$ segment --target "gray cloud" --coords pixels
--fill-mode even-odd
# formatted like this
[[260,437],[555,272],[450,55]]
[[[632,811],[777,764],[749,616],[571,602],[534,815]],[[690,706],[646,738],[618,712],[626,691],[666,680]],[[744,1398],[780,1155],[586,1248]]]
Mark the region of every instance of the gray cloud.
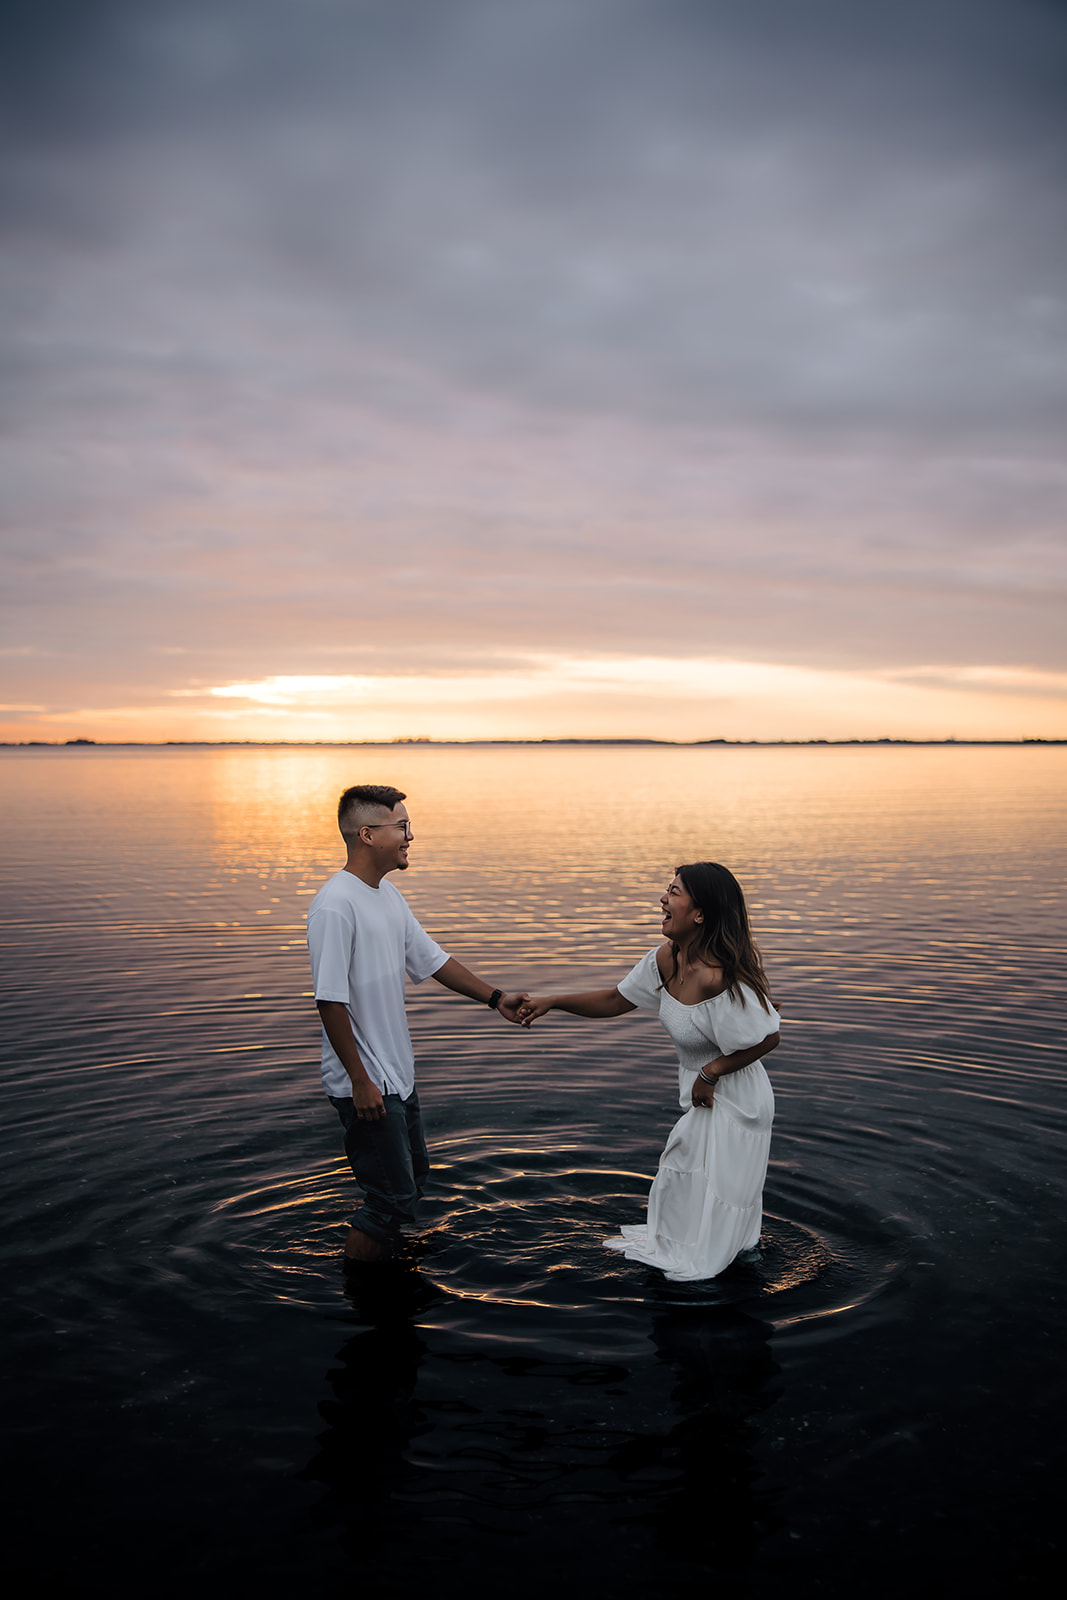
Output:
[[880,9],[824,0],[736,5],[653,0],[155,0],[11,5],[1,144],[9,334],[0,398],[9,433],[10,591],[24,608],[12,639],[131,672],[155,640],[191,650],[206,677],[245,639],[266,671],[303,671],[347,648],[344,629],[356,623],[387,664],[417,635],[421,646],[636,648],[695,653],[713,647],[807,662],[1061,661],[1055,606],[1062,595],[1065,258],[1064,104],[1067,15],[1041,0],[930,0]]
[[25,232],[94,250],[125,249],[172,288],[197,278],[206,300],[249,280],[281,303],[311,299],[332,339],[376,342],[455,377],[542,407],[604,405],[669,417],[913,435],[934,424],[956,436],[1063,426],[1064,259],[1063,14],[1023,0],[876,9],[839,4],[720,6],[621,3],[268,4],[186,4],[46,8],[16,77],[21,112],[7,129],[14,204]]

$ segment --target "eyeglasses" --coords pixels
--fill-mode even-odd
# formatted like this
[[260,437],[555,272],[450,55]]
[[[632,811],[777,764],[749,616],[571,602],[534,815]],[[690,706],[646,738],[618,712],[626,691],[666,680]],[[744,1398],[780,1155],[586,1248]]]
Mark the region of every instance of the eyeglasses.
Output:
[[365,827],[371,829],[391,827],[398,827],[403,829],[406,838],[413,838],[413,834],[410,819],[399,819],[388,823],[380,824],[364,824]]

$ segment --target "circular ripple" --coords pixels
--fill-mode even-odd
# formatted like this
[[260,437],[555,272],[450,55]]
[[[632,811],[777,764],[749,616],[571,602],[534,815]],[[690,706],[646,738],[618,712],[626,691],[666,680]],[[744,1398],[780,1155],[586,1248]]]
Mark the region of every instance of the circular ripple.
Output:
[[696,1284],[672,1284],[657,1271],[629,1261],[603,1246],[623,1222],[641,1219],[650,1182],[645,1174],[609,1169],[582,1160],[594,1152],[575,1149],[569,1162],[555,1149],[513,1145],[507,1149],[449,1150],[450,1159],[425,1207],[429,1227],[422,1237],[423,1267],[432,1280],[456,1299],[575,1312],[603,1306],[604,1302],[662,1301],[688,1304],[741,1303],[779,1328],[820,1320],[827,1324],[879,1296],[897,1275],[913,1244],[905,1229],[862,1209],[851,1195],[825,1196],[818,1214],[767,1212],[759,1247],[740,1258],[719,1278]]
[[[781,1329],[821,1323],[820,1337],[884,1291],[913,1251],[907,1228],[866,1211],[851,1192],[779,1195],[776,1209],[766,1212],[761,1242],[716,1279],[680,1285],[605,1248],[605,1240],[643,1216],[650,1179],[646,1173],[602,1166],[592,1143],[561,1148],[545,1137],[503,1141],[489,1134],[450,1141],[434,1169],[418,1232],[408,1244],[407,1257],[450,1300],[524,1311],[539,1321],[546,1315],[582,1313],[592,1331],[606,1305],[733,1304]],[[241,1316],[266,1298],[302,1305],[335,1306],[343,1236],[358,1194],[343,1159],[310,1174],[288,1167],[258,1172],[246,1188],[220,1193],[218,1171],[185,1187],[181,1204],[162,1217],[157,1203],[151,1225],[127,1206],[126,1227],[154,1230],[153,1262],[147,1272],[169,1295]]]

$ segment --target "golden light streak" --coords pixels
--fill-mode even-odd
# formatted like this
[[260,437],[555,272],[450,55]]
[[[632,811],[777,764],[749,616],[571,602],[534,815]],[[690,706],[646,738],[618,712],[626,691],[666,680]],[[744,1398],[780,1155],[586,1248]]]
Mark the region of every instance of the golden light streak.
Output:
[[492,658],[462,670],[345,674],[275,674],[184,686],[167,692],[161,705],[52,711],[0,727],[9,739],[327,741],[636,738],[675,740],[938,739],[1055,739],[1067,736],[1067,674],[982,663],[860,672],[735,659],[532,653],[499,667]]

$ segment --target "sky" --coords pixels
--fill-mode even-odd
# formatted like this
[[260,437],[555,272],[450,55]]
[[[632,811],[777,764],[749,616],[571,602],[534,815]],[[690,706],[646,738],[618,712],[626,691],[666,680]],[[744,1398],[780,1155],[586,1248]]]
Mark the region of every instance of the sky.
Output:
[[7,0],[0,88],[2,578],[0,740],[169,739],[1067,737],[1064,529],[1067,503],[1067,6],[1060,0],[525,0]]

